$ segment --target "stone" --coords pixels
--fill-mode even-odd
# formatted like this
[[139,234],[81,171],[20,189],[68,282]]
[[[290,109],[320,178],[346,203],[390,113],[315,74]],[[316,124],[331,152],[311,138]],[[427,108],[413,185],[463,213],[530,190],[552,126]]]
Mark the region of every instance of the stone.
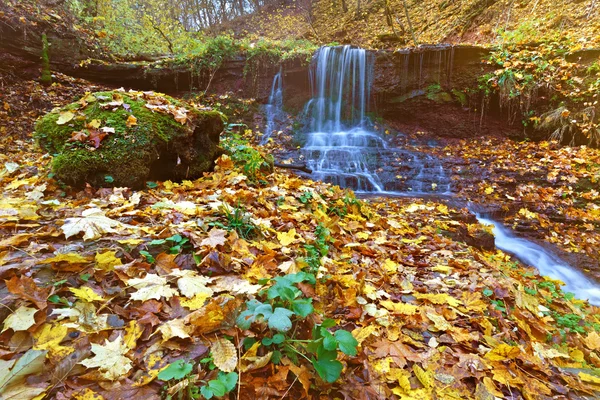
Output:
[[221,113],[211,110],[199,110],[190,105],[170,97],[152,92],[113,91],[86,94],[78,101],[49,113],[37,122],[34,137],[39,145],[53,156],[52,170],[57,178],[69,185],[82,188],[86,183],[96,187],[120,187],[143,188],[147,181],[195,179],[212,170],[215,161],[224,151],[217,145],[224,125]]

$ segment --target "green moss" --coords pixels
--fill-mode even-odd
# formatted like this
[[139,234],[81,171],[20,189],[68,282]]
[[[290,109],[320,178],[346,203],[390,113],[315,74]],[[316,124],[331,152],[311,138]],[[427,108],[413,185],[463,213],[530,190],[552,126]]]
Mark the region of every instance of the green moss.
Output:
[[46,34],[42,34],[42,65],[40,81],[43,85],[48,85],[52,84],[52,78],[50,70],[49,47],[49,45]]
[[452,89],[452,91],[451,92],[455,99],[464,107],[466,107],[468,104],[467,94],[462,91],[456,89]]
[[[37,123],[34,135],[40,146],[55,156],[52,164],[53,170],[58,178],[69,184],[77,186],[87,183],[97,186],[118,186],[141,187],[146,180],[195,178],[212,169],[214,160],[223,151],[217,146],[223,126],[221,113],[214,111],[200,111],[188,107],[187,122],[181,125],[172,115],[150,110],[146,107],[147,101],[141,94],[130,95],[118,92],[100,92],[93,95],[97,100],[83,105],[89,97],[48,114]],[[115,129],[101,140],[98,149],[88,142],[72,140],[74,132],[94,133],[93,125]],[[62,112],[72,112],[75,116],[64,125],[56,124]],[[113,95],[123,100],[123,105],[108,109],[102,106],[113,100]],[[174,106],[183,107],[185,103],[163,96]],[[132,114],[137,120],[136,124],[127,127],[127,120]]]

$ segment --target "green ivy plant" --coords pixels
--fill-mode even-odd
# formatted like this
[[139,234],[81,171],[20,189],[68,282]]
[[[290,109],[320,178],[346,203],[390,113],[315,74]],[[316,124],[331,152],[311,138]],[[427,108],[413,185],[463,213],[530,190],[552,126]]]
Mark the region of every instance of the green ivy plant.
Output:
[[342,363],[337,360],[338,351],[350,356],[356,356],[358,343],[351,333],[342,329],[335,329],[336,325],[335,321],[327,319],[320,325],[314,324],[310,338],[301,339],[294,336],[298,329],[293,329],[297,323],[303,320],[315,311],[310,298],[305,298],[297,285],[304,282],[315,285],[316,279],[313,274],[305,272],[294,273],[272,279],[273,284],[259,295],[265,299],[261,301],[254,299],[246,303],[246,310],[239,315],[236,321],[238,326],[242,329],[247,330],[254,324],[266,325],[267,332],[261,341],[261,345],[274,352],[271,359],[274,363],[279,363],[284,354],[297,364],[301,358],[312,364],[318,375],[325,381],[330,383],[334,382],[339,378],[343,368]]
[[177,382],[185,379],[189,379],[190,383],[177,392],[175,397],[170,394],[166,396],[166,400],[187,398],[192,399],[199,399],[201,398],[210,399],[214,397],[221,397],[235,389],[238,379],[238,374],[235,372],[226,373],[222,371],[218,371],[217,378],[205,381],[197,380],[202,384],[198,386],[195,383],[198,377],[192,377],[193,364],[186,362],[181,358],[170,364],[159,372],[158,379],[165,381],[172,381]]

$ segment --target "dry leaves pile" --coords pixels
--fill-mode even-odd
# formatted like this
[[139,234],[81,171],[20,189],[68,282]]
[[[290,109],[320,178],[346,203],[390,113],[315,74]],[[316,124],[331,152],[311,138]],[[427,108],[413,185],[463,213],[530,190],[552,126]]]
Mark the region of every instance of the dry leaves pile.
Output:
[[[159,183],[154,189],[133,192],[123,188],[92,190],[60,196],[61,190],[47,175],[47,157],[25,152],[16,160],[3,159],[2,180],[0,262],[3,298],[0,358],[7,375],[0,379],[0,394],[7,398],[31,398],[44,395],[57,398],[158,398],[165,383],[156,377],[178,359],[194,365],[189,378],[218,391],[217,371],[237,372],[241,398],[267,397],[342,396],[350,398],[512,398],[519,393],[526,398],[560,398],[597,394],[600,340],[596,309],[561,293],[555,282],[548,281],[500,253],[484,253],[451,238],[468,213],[440,203],[392,199],[361,201],[341,189],[279,173],[265,176],[263,185],[252,184],[226,156],[220,158],[216,172],[196,181]],[[297,322],[296,338],[307,339],[305,331],[331,317],[341,329],[351,332],[359,343],[357,356],[338,355],[344,369],[338,383],[325,383],[305,359],[293,360],[284,354],[276,365],[260,341],[269,332],[265,324],[255,324],[243,331],[235,323],[247,300],[261,296],[260,291],[272,285],[267,279],[308,269],[309,245],[318,241],[319,226],[326,228],[328,249],[317,260],[316,285],[298,284],[304,296],[311,299],[315,310],[307,320]],[[244,239],[234,227],[236,220],[254,228]],[[216,371],[199,361],[211,357]],[[252,347],[243,347],[248,337],[258,340]]]

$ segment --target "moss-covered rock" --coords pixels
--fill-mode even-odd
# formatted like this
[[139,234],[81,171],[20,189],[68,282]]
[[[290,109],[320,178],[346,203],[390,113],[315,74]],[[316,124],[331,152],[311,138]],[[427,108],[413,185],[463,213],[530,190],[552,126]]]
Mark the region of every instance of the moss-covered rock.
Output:
[[171,180],[194,179],[213,168],[215,159],[223,152],[218,145],[223,126],[222,114],[216,111],[199,110],[178,100],[151,92],[133,92],[114,91],[88,94],[78,101],[51,112],[37,122],[34,136],[40,146],[54,156],[52,167],[57,178],[72,186],[81,186],[88,183],[94,186],[126,186],[136,188],[143,187],[147,180]]

